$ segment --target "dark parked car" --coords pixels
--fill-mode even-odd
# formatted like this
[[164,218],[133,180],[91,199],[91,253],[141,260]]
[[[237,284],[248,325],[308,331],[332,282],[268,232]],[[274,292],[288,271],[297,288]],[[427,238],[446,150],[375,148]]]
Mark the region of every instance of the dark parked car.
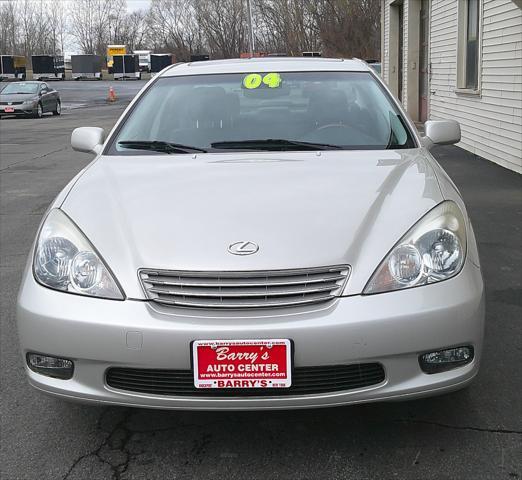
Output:
[[51,112],[55,115],[60,115],[61,111],[61,102],[59,92],[54,89],[44,82],[36,81],[31,81],[27,82],[13,82],[7,85],[4,89],[0,91],[0,117],[10,115],[29,115],[40,119],[44,113]]

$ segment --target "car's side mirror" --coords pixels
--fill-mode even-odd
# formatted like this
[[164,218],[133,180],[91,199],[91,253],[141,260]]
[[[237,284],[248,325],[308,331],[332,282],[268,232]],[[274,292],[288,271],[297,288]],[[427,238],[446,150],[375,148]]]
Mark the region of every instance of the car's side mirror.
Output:
[[94,127],[81,127],[73,130],[71,137],[71,145],[74,150],[82,152],[98,154],[101,152],[105,138],[105,133],[102,128]]
[[461,132],[459,123],[454,120],[433,120],[431,121],[426,121],[424,125],[425,135],[422,139],[423,144],[427,149],[434,145],[448,145],[458,143],[461,138]]

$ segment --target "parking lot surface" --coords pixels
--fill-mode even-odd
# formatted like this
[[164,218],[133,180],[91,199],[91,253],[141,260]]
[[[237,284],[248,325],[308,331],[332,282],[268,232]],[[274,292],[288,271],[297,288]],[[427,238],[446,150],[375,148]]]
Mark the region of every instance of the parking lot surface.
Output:
[[[113,87],[116,94],[117,101],[124,103],[128,103],[143,86],[147,82],[143,80],[103,81],[92,80],[86,81],[48,81],[47,83],[53,88],[59,91],[64,113],[68,110],[96,105],[106,105],[110,86]],[[9,83],[7,82],[0,82],[0,91]]]
[[55,82],[65,105],[75,105],[59,117],[46,116],[42,119],[4,119],[0,121],[0,232],[1,382],[2,388],[0,477],[5,480],[184,479],[420,479],[522,479],[522,368],[522,294],[522,177],[454,147],[438,147],[434,153],[459,187],[467,203],[478,240],[487,291],[487,321],[485,350],[480,374],[470,387],[454,394],[409,402],[371,404],[319,410],[269,412],[183,412],[88,406],[63,402],[40,394],[27,384],[18,347],[15,320],[16,295],[27,255],[43,213],[56,194],[92,159],[90,155],[73,152],[69,144],[72,129],[79,126],[98,126],[109,129],[143,82],[113,82],[119,99],[115,104],[105,104],[109,82]]

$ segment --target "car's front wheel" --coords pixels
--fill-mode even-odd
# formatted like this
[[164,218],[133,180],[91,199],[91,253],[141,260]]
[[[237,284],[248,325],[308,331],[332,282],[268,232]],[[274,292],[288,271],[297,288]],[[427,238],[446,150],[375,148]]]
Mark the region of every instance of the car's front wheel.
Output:
[[61,102],[57,100],[55,110],[53,111],[53,115],[57,116],[61,114]]
[[36,118],[42,118],[43,114],[43,107],[41,103],[39,102],[37,105],[36,111],[34,112],[33,116]]

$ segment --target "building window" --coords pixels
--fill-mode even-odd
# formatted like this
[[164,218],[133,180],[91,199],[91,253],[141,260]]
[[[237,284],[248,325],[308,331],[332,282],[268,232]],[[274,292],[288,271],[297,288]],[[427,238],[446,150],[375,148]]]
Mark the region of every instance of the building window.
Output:
[[466,44],[466,79],[465,86],[466,88],[476,90],[478,87],[478,39],[479,17],[479,0],[467,0],[467,21]]
[[461,0],[459,3],[459,11],[458,20],[459,30],[458,53],[458,65],[457,88],[475,92],[479,90],[480,60],[479,55],[481,0]]

